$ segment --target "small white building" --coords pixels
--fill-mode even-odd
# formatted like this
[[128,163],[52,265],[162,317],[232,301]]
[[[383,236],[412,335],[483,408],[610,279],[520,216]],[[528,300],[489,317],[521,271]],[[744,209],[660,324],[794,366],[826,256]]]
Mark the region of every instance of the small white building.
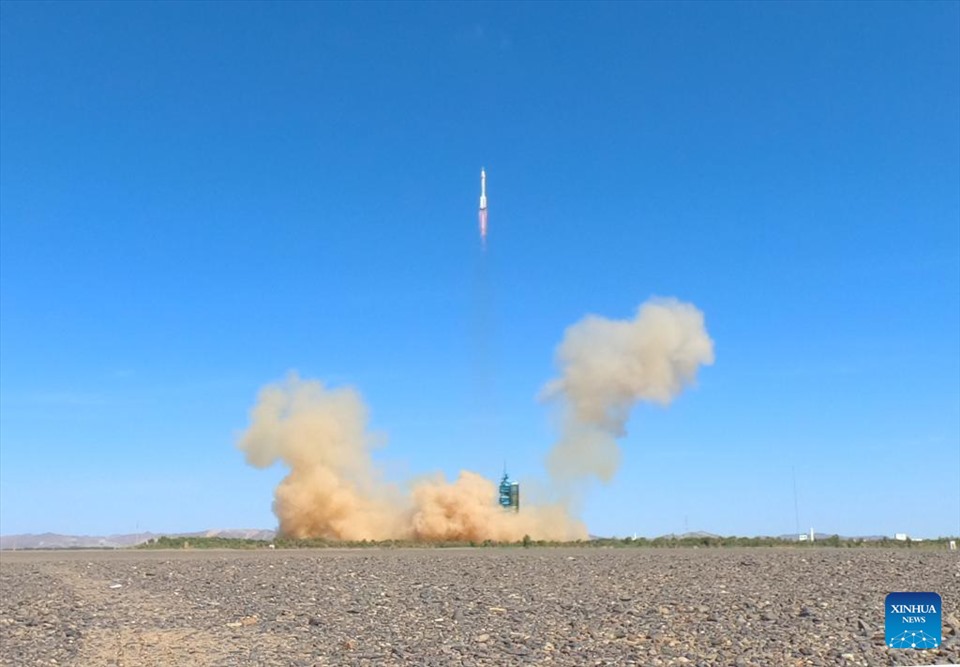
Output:
[[907,534],[905,533],[897,533],[894,535],[894,539],[898,541],[907,541],[909,538]]

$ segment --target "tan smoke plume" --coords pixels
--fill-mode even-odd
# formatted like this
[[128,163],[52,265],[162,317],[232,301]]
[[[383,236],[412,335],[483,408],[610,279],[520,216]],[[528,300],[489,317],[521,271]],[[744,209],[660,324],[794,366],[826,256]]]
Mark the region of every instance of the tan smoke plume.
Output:
[[452,484],[439,476],[416,482],[408,493],[383,481],[371,456],[372,438],[367,429],[367,411],[358,393],[348,388],[328,389],[319,382],[302,380],[293,374],[283,382],[265,387],[251,413],[251,424],[238,443],[251,465],[266,468],[279,459],[291,469],[276,489],[274,507],[283,535],[298,538],[319,537],[348,540],[410,539],[428,541],[518,541],[528,534],[532,539],[567,540],[586,538],[586,528],[562,506],[525,506],[521,513],[505,512],[496,502],[497,488],[492,481],[465,470]]
[[[506,511],[496,503],[497,487],[492,481],[465,470],[451,483],[439,475],[421,480],[405,489],[385,482],[371,455],[374,440],[367,429],[367,410],[358,392],[348,388],[329,389],[318,382],[290,376],[283,382],[264,387],[251,414],[251,424],[238,443],[250,464],[264,469],[280,460],[291,470],[276,488],[274,506],[282,535],[299,538],[448,541],[518,541],[528,534],[532,539],[570,540],[587,538],[586,526],[571,516],[566,504],[536,506],[524,501],[519,512]],[[545,395],[563,406],[562,436],[549,455],[548,470],[556,482],[593,474],[605,480],[614,474],[620,458],[616,439],[621,436],[632,406],[638,401],[670,402],[685,385],[693,381],[700,365],[713,363],[713,345],[704,328],[702,313],[691,305],[667,300],[646,302],[631,321],[614,321],[591,315],[569,328],[556,354],[561,376],[547,385]]]
[[703,314],[693,305],[670,299],[650,300],[640,306],[634,319],[623,322],[590,315],[568,328],[556,354],[561,377],[548,383],[542,394],[548,399],[558,400],[562,407],[561,437],[548,456],[548,469],[554,480],[566,480],[593,475],[607,482],[619,466],[620,452],[615,439],[624,436],[624,428],[632,407],[639,401],[651,401],[666,405],[687,385],[694,381],[700,365],[711,365],[714,360],[713,343],[705,330]]
[[340,539],[387,539],[404,537],[399,510],[395,501],[396,491],[378,480],[371,456],[372,439],[366,428],[367,411],[358,393],[349,388],[328,390],[319,382],[301,380],[292,374],[283,383],[270,385],[261,390],[258,402],[251,412],[251,425],[238,443],[251,465],[267,468],[280,458],[291,470],[278,486],[275,493],[274,511],[280,521],[281,532],[290,537],[334,537]]

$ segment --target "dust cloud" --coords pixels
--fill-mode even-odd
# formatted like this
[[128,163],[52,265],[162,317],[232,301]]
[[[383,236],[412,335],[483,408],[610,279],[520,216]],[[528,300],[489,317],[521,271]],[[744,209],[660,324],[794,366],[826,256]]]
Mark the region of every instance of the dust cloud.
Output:
[[250,464],[264,469],[281,460],[291,471],[276,488],[274,506],[282,535],[295,538],[319,537],[343,540],[385,540],[390,539],[432,541],[518,541],[528,534],[532,539],[569,540],[586,538],[586,528],[561,505],[527,507],[520,513],[506,512],[496,504],[496,484],[475,473],[464,471],[451,483],[439,475],[412,483],[407,490],[386,482],[371,455],[375,440],[367,428],[367,411],[358,393],[350,388],[326,388],[322,383],[292,375],[283,381],[263,388],[251,413],[251,424],[238,443]]
[[[519,513],[502,509],[497,503],[496,483],[468,470],[451,482],[439,474],[402,485],[388,482],[371,454],[378,441],[368,429],[368,411],[359,393],[350,388],[334,388],[290,374],[284,381],[264,386],[250,415],[250,425],[237,442],[249,464],[263,469],[280,461],[291,471],[276,488],[273,508],[282,534],[288,537],[351,540],[484,541],[517,541],[528,535],[535,540],[571,540],[587,538],[586,526],[573,515],[567,502],[538,505],[524,502]],[[632,321],[613,321],[591,315],[569,328],[556,353],[561,376],[548,384],[542,394],[561,407],[561,434],[546,461],[552,485],[588,475],[610,480],[620,462],[617,438],[621,437],[632,406],[638,401],[670,402],[694,378],[700,365],[713,363],[713,345],[705,330],[702,313],[692,306],[667,299],[645,303]]]

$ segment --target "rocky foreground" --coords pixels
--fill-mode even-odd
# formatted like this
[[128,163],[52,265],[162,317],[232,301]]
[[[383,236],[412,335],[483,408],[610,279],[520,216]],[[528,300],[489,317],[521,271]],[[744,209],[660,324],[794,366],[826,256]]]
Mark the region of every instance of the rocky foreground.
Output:
[[[0,664],[5,665],[478,665],[893,665],[960,664],[960,559],[956,553],[907,550],[793,549],[484,549],[342,550],[225,552],[221,551],[7,552],[0,555]],[[943,645],[930,651],[888,650],[884,645],[883,599],[889,591],[935,591],[944,598]]]

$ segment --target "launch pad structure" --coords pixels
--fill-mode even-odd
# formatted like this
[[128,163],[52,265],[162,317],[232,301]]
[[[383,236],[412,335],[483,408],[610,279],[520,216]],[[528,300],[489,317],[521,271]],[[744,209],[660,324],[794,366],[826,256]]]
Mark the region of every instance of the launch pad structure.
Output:
[[499,486],[499,495],[498,502],[502,508],[516,512],[519,512],[519,501],[520,495],[519,482],[511,481],[505,470]]

